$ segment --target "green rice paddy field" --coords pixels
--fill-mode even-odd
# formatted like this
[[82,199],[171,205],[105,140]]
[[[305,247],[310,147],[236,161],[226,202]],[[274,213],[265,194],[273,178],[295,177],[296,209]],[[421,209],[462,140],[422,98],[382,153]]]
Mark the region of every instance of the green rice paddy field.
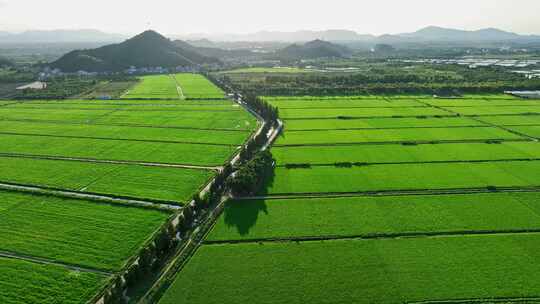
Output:
[[285,120],[285,132],[289,131],[308,130],[323,130],[356,129],[375,129],[420,128],[449,127],[484,126],[487,124],[469,118],[453,117],[429,118],[374,118],[352,119],[327,119],[291,120]]
[[91,299],[108,280],[105,276],[88,272],[80,272],[67,269],[65,267],[46,264],[39,264],[16,259],[4,258],[0,258],[0,302],[6,304],[28,304],[59,303],[72,304],[85,303]]
[[209,241],[224,241],[257,239],[353,236],[396,235],[411,233],[434,233],[464,231],[491,231],[536,230],[540,229],[540,193],[488,193],[482,194],[407,196],[358,197],[299,199],[279,199],[232,201],[228,203],[222,216],[207,239]]
[[155,75],[151,76],[147,76],[141,77],[140,82],[136,85],[123,96],[123,98],[129,98],[154,99],[179,99],[180,97],[178,93],[177,86],[175,81],[173,77],[169,75]]
[[142,243],[160,227],[170,215],[162,211],[101,203],[82,200],[0,191],[0,232],[3,236],[0,240],[0,251],[9,252],[46,259],[57,262],[110,271],[118,271],[123,267],[126,260],[140,249]]
[[378,163],[436,162],[463,161],[507,160],[518,159],[540,159],[540,144],[536,142],[505,142],[498,144],[476,143],[460,143],[409,145],[365,145],[321,146],[273,147],[272,153],[279,167],[288,164],[310,164],[314,165],[342,163],[359,163],[363,164]]
[[179,275],[160,302],[164,304],[187,302],[194,303],[408,303],[434,300],[487,299],[500,297],[515,298],[539,295],[540,287],[537,283],[540,279],[540,234],[517,234],[513,235],[487,235],[460,237],[411,238],[395,239],[319,241],[314,242],[254,243],[231,245],[206,245],[201,248]]
[[[230,201],[203,245],[172,282],[160,303],[313,303],[537,303],[540,296],[539,278],[540,212],[540,167],[538,143],[540,115],[530,115],[539,111],[540,102],[503,95],[470,95],[454,99],[442,99],[426,96],[264,97],[279,108],[286,128],[272,150],[277,166],[258,196]],[[438,194],[435,190],[454,189],[455,194]],[[446,140],[453,143],[418,144],[422,141],[436,142]],[[391,196],[365,194],[394,191]],[[405,195],[400,190],[414,190],[416,195]],[[481,193],[469,193],[473,188]]]
[[0,182],[4,182],[28,185],[32,185],[76,191],[145,199],[162,200],[181,203],[188,199],[214,175],[213,171],[207,170],[144,166],[57,160],[34,159],[15,157],[0,157],[0,164],[3,169],[0,173]]
[[175,74],[174,76],[178,84],[181,88],[185,97],[189,98],[200,99],[221,99],[225,98],[225,94],[220,88],[216,86],[203,76],[202,75],[186,73]]
[[275,168],[275,176],[264,191],[270,195],[304,193],[343,193],[372,191],[442,189],[500,187],[523,187],[540,186],[540,161],[505,161],[501,162],[467,163],[469,162],[454,163],[376,165],[348,168],[326,167],[315,167],[308,169],[297,169]]
[[312,145],[374,142],[432,141],[471,140],[485,140],[504,139],[508,140],[522,139],[522,137],[496,127],[454,127],[452,128],[393,129],[351,130],[328,130],[306,131],[285,131],[276,142],[276,146],[291,145]]

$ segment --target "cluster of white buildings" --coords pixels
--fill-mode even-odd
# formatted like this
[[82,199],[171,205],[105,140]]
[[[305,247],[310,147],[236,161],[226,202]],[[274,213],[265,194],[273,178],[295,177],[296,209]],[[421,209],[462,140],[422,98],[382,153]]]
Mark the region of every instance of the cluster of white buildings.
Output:
[[512,59],[495,59],[473,58],[463,58],[459,59],[430,59],[408,60],[403,60],[403,62],[416,63],[444,64],[454,64],[466,66],[470,68],[484,67],[495,66],[503,67],[522,68],[539,65],[540,64],[540,60],[528,59],[524,60]]

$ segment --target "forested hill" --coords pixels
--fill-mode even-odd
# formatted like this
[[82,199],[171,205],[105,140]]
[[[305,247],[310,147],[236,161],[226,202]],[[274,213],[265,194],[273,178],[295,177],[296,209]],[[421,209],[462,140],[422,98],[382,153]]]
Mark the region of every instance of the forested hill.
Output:
[[70,52],[51,64],[52,68],[58,68],[65,72],[73,72],[81,70],[92,72],[115,71],[119,71],[124,70],[132,66],[139,67],[155,67],[160,66],[165,68],[169,68],[183,66],[187,67],[202,64],[220,62],[216,59],[202,55],[192,50],[183,49],[173,42],[158,33],[154,31],[146,31],[122,43],[109,45],[95,49],[87,50],[78,50]]
[[294,44],[287,47],[277,52],[278,56],[283,59],[297,60],[300,59],[329,58],[341,58],[350,56],[353,52],[351,50],[344,46],[320,40],[315,40],[302,45]]

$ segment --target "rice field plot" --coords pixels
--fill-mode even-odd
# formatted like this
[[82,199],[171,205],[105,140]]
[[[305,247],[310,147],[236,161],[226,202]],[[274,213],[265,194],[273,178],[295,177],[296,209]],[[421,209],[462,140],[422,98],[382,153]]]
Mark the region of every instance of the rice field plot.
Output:
[[207,170],[202,170],[132,165],[110,164],[57,160],[32,159],[9,157],[0,157],[0,166],[4,169],[0,170],[0,181],[5,182],[56,188],[84,192],[154,200],[161,200],[179,203],[188,199],[214,175],[213,171]]
[[107,110],[85,109],[75,109],[63,110],[51,108],[27,109],[13,109],[6,107],[0,107],[0,120],[10,120],[61,122],[87,124],[136,124],[146,126],[163,126],[201,128],[215,129],[250,130],[254,130],[257,126],[257,122],[255,118],[245,111],[161,111],[145,110],[141,109],[137,110],[126,111],[111,109]]
[[469,118],[457,117],[425,118],[374,118],[352,119],[314,119],[284,120],[285,131],[308,130],[344,129],[378,129],[382,128],[386,129],[395,128],[418,128],[441,127],[457,127],[480,126],[487,125]]
[[173,77],[169,75],[154,75],[150,76],[143,76],[138,84],[133,87],[128,93],[122,96],[122,98],[145,99],[179,99],[180,97],[178,92],[176,83]]
[[407,117],[430,116],[452,116],[454,115],[446,111],[430,107],[411,107],[407,108],[401,107],[395,107],[391,108],[322,108],[300,109],[280,109],[280,117],[286,120],[289,119],[305,119],[328,118],[351,118],[374,117]]
[[414,234],[447,233],[469,231],[487,231],[536,230],[540,229],[540,193],[489,193],[483,194],[424,196],[347,197],[342,198],[284,199],[253,200],[228,202],[222,215],[206,240],[223,242],[242,240],[322,238],[362,236],[366,237]]
[[78,109],[61,111],[57,109],[51,108],[27,109],[17,109],[6,107],[0,107],[0,120],[27,120],[50,121],[60,121],[73,122],[90,123],[99,118],[114,112],[116,110],[94,110],[90,109],[80,110]]
[[159,303],[164,304],[185,302],[210,304],[217,303],[380,303],[387,304],[445,300],[537,297],[540,292],[540,287],[537,283],[540,279],[540,234],[520,234],[516,235],[491,235],[459,237],[413,238],[369,240],[341,240],[337,241],[257,243],[229,245],[204,245],[183,269]]
[[91,300],[101,287],[107,283],[108,278],[102,275],[86,272],[79,272],[67,269],[61,266],[35,263],[13,259],[5,258],[0,258],[0,302],[4,304],[32,304],[53,303],[72,304],[85,303]]
[[50,157],[78,158],[107,161],[123,161],[187,165],[210,166],[219,166],[225,163],[237,150],[237,146],[173,143],[118,140],[109,139],[65,138],[59,137],[24,135],[0,135],[1,144],[0,149],[0,154],[17,154],[29,156]]
[[244,111],[239,105],[228,101],[215,103],[211,101],[205,102],[181,101],[154,101],[146,100],[142,101],[136,100],[126,100],[123,102],[108,102],[92,101],[80,102],[82,101],[62,102],[38,103],[26,102],[8,105],[9,109],[41,109],[76,110],[78,109],[83,110],[87,109],[92,110],[111,110],[136,111],[140,110],[151,111]]
[[540,125],[540,115],[510,115],[506,116],[488,116],[480,117],[479,119],[484,122],[489,123],[496,125],[503,126],[519,126],[524,125],[522,126],[533,125]]
[[375,165],[348,168],[328,167],[314,167],[307,169],[290,169],[277,167],[273,178],[262,192],[269,195],[324,193],[350,193],[363,192],[438,189],[476,188],[497,187],[521,187],[540,186],[540,161],[506,161],[500,162],[473,163],[468,162],[458,163],[405,164]]
[[511,126],[513,127],[509,127],[509,129],[519,132],[526,135],[534,137],[538,139],[540,139],[540,126]]
[[462,115],[480,115],[478,116],[487,115],[521,115],[540,114],[540,105],[535,105],[531,106],[506,106],[502,107],[498,106],[487,106],[465,107],[447,107],[446,109],[453,111]]
[[[167,142],[200,143],[231,145],[237,146],[243,143],[250,135],[250,131],[246,131],[240,130],[236,131],[216,130],[211,131],[207,130],[191,129],[172,129],[148,127],[122,126],[116,126],[72,124],[65,124],[38,122],[0,121],[0,134],[14,134],[37,135],[65,137],[78,137],[83,138],[106,139],[158,142],[163,141]],[[0,146],[0,153],[2,149]]]
[[288,99],[268,97],[264,97],[263,99],[272,105],[281,109],[301,109],[324,108],[375,108],[382,107],[380,108],[393,107],[425,107],[425,105],[414,100],[400,99],[391,100],[389,99],[369,99],[363,98],[355,99],[349,98],[329,100],[327,99],[320,99],[313,97],[313,99],[305,98],[294,98]]
[[0,232],[3,236],[0,240],[0,251],[5,251],[84,267],[109,271],[118,271],[124,267],[124,263],[140,249],[142,245],[166,220],[171,215],[162,211],[112,204],[98,203],[89,201],[2,191],[0,191]]
[[332,165],[336,163],[359,163],[363,164],[378,163],[437,162],[470,161],[534,159],[540,159],[540,144],[536,142],[505,142],[498,144],[476,143],[456,143],[409,145],[363,145],[321,146],[313,147],[309,146],[283,147],[276,146],[272,148],[272,154],[278,166],[284,166],[291,164]]
[[190,127],[195,128],[218,129],[245,130],[254,130],[257,126],[257,119],[245,111],[188,111],[184,112],[178,111],[118,111],[101,117],[93,121],[94,123],[107,124],[134,124],[148,126],[177,127],[182,128]]
[[379,142],[438,141],[450,140],[453,141],[465,140],[522,139],[522,137],[501,129],[493,127],[458,127],[454,128],[434,128],[412,129],[382,129],[360,130],[331,130],[309,131],[285,131],[277,140],[275,146],[296,145],[315,145],[356,143]]
[[460,99],[462,98],[456,99],[433,98],[431,99],[422,99],[423,102],[434,106],[449,107],[490,107],[494,106],[498,107],[515,106],[540,106],[540,101],[531,100],[527,99],[503,99],[499,98],[489,99],[480,98]]
[[47,105],[74,105],[72,106],[81,105],[106,105],[129,106],[171,106],[176,106],[180,107],[185,106],[236,106],[232,101],[228,100],[154,100],[149,99],[139,100],[122,99],[100,100],[91,100],[66,99],[62,100],[31,100],[19,101],[22,105],[20,106],[35,106],[37,107]]
[[222,90],[207,79],[203,76],[199,74],[181,73],[174,76],[183,93],[186,98],[199,99],[225,99],[225,94]]

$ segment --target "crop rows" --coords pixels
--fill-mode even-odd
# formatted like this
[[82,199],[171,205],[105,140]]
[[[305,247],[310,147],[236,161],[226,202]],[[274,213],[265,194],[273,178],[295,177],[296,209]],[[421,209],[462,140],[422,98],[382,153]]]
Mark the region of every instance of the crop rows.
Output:
[[253,303],[408,303],[431,301],[488,302],[492,299],[504,299],[511,304],[516,299],[532,299],[540,296],[540,289],[537,285],[540,257],[536,249],[540,241],[539,215],[540,155],[537,141],[540,103],[501,95],[477,95],[456,99],[440,99],[427,96],[403,96],[294,97],[268,97],[263,99],[278,107],[285,124],[284,132],[272,149],[277,166],[258,195],[229,202],[202,247],[179,274],[159,303],[165,304],[188,300],[192,303],[248,302]]

